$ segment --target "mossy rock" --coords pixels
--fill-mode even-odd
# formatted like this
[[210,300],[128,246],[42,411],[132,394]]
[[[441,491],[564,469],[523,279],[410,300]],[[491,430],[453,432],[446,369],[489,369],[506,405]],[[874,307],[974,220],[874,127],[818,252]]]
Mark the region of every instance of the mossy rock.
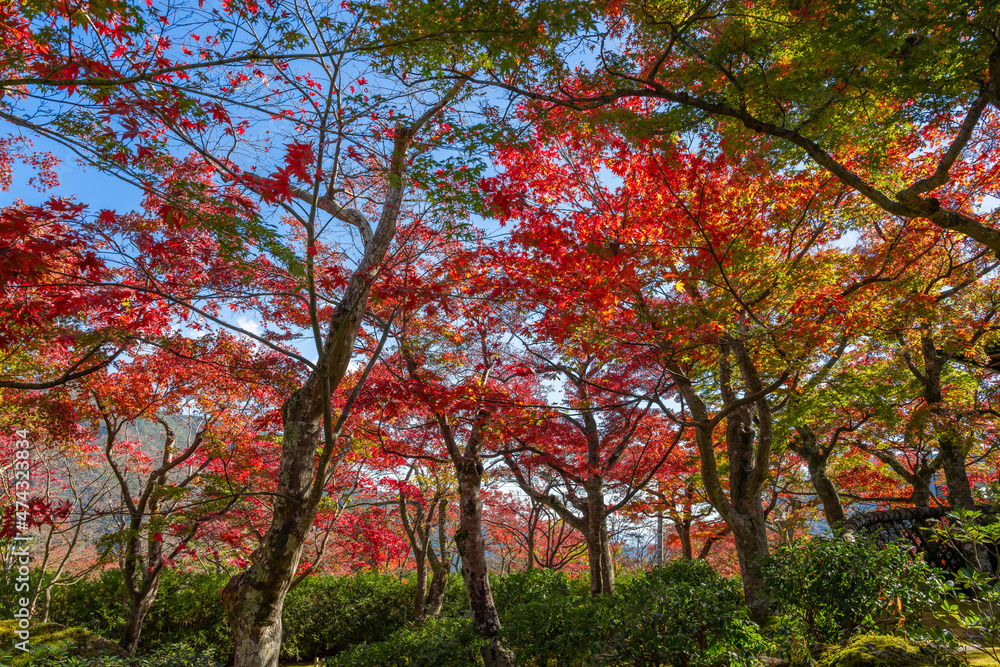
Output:
[[828,650],[816,667],[964,667],[968,664],[962,657],[944,649],[911,641],[907,639],[890,635],[867,634],[855,637],[845,645]]
[[128,657],[118,644],[79,627],[68,627],[53,623],[33,623],[30,627],[29,652],[25,653],[14,647],[14,643],[22,640],[14,633],[17,629],[17,620],[0,621],[0,663],[14,667],[27,667],[44,655],[63,654],[85,658],[119,658]]

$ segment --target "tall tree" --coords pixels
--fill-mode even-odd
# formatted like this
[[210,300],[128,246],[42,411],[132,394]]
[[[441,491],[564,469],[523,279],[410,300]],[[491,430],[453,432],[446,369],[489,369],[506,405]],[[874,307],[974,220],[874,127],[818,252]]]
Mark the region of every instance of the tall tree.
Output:
[[[590,32],[564,31],[561,45],[516,71],[496,71],[488,81],[548,106],[556,105],[581,111],[597,110],[602,121],[617,124],[639,137],[688,129],[729,145],[757,144],[781,151],[776,161],[792,166],[807,160],[889,214],[961,233],[997,254],[1000,250],[996,205],[976,206],[982,195],[994,189],[999,165],[990,138],[1000,117],[1000,30],[995,2],[907,0],[873,3],[807,3],[785,0],[746,3],[733,0],[687,1],[666,3],[619,2],[590,9],[604,23]],[[983,179],[964,183],[964,196],[954,200],[939,193],[961,170],[976,169]],[[916,168],[897,170],[899,161]]]
[[[687,151],[682,144],[650,140],[641,151],[606,130],[569,131],[560,135],[538,133],[528,150],[506,151],[500,156],[507,168],[500,178],[485,183],[501,216],[519,223],[512,238],[523,248],[522,266],[529,267],[534,281],[550,286],[546,328],[589,331],[600,321],[601,337],[627,345],[653,377],[662,374],[677,386],[673,397],[655,397],[663,412],[694,428],[705,492],[732,531],[740,561],[747,600],[756,615],[767,611],[753,563],[768,552],[764,492],[772,473],[772,451],[789,426],[780,418],[792,395],[811,391],[838,357],[845,329],[864,328],[877,311],[872,284],[900,276],[908,264],[882,247],[861,263],[835,244],[852,225],[850,216],[832,216],[829,207],[843,195],[843,188],[824,178],[769,171],[763,162],[753,175],[723,153]],[[599,178],[603,170],[617,178],[610,183]]]
[[[224,459],[230,451],[253,442],[257,434],[245,428],[270,408],[276,397],[257,377],[249,381],[228,374],[228,367],[255,364],[254,360],[235,358],[226,336],[214,348],[200,340],[194,351],[203,361],[196,365],[166,350],[132,348],[130,361],[116,365],[114,372],[88,378],[85,389],[94,402],[100,428],[104,432],[103,455],[117,482],[124,524],[120,533],[107,540],[110,552],[118,558],[128,598],[128,611],[121,646],[132,656],[138,647],[143,622],[157,595],[164,567],[185,551],[203,523],[228,510],[242,489],[220,489],[221,497],[212,492],[193,494],[204,472],[218,459]],[[256,362],[262,369],[273,363],[273,354],[271,359]],[[163,435],[150,437],[148,425]]]
[[[519,486],[533,501],[551,508],[564,521],[583,535],[587,548],[592,594],[614,593],[614,567],[608,519],[631,502],[644,489],[671,454],[683,431],[652,411],[650,401],[622,400],[630,388],[620,374],[622,370],[611,359],[602,359],[595,350],[589,358],[543,360],[549,364],[539,369],[556,368],[552,375],[565,381],[566,405],[558,407],[537,426],[519,429],[511,434],[523,451],[506,454],[505,460]],[[549,468],[549,475],[532,475],[530,471],[541,466]],[[533,476],[549,480],[539,488],[530,482]],[[606,391],[608,385],[618,391]]]

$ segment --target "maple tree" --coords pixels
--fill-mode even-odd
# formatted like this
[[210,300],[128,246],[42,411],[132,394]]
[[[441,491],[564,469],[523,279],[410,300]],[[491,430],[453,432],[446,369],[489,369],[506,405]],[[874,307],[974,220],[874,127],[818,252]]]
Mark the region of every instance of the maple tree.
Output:
[[[732,146],[762,146],[778,153],[774,162],[790,166],[806,159],[887,213],[911,220],[927,220],[935,226],[963,234],[995,252],[1000,251],[1000,235],[995,228],[996,207],[978,208],[974,202],[991,189],[998,170],[991,139],[996,123],[1000,58],[996,29],[996,8],[989,2],[930,2],[926,0],[897,0],[891,3],[791,2],[784,0],[750,3],[722,0],[707,2],[653,3],[618,2],[590,10],[602,23],[567,24],[552,40],[558,45],[537,56],[533,66],[491,71],[486,81],[543,105],[598,112],[597,117],[638,136],[692,130]],[[964,183],[965,197],[954,200],[937,191],[960,177],[956,172],[970,169],[982,177]],[[897,170],[893,148],[900,140],[915,144],[903,160],[919,168]],[[563,5],[567,12],[579,11],[575,2]]]
[[[437,615],[441,609],[452,563],[451,562],[449,508],[457,493],[443,466],[426,463],[421,467],[412,463],[404,479],[391,485],[398,489],[398,510],[415,565],[416,587],[413,616],[417,618]],[[433,574],[429,591],[427,584],[427,566],[429,562]]]
[[[273,359],[241,359],[236,355],[247,352],[224,335],[219,341],[198,341],[190,351],[203,361],[194,366],[173,351],[132,349],[130,361],[116,365],[115,372],[88,378],[85,389],[94,401],[95,416],[104,432],[103,455],[118,484],[123,523],[121,532],[104,540],[104,552],[118,558],[129,600],[127,618],[121,645],[132,656],[138,647],[142,623],[157,594],[162,570],[186,551],[202,523],[228,511],[242,490],[209,485],[196,503],[190,492],[210,469],[234,455],[240,445],[250,450],[257,433],[246,428],[270,410],[276,396],[259,379],[234,377],[227,372],[218,373],[216,365],[226,369],[238,366],[266,367]],[[145,424],[162,429],[162,440],[155,445],[147,441]]]
[[[586,545],[583,535],[543,503],[538,502],[529,496],[525,500],[512,493],[494,492],[488,497],[490,510],[485,519],[489,541],[502,560],[499,571],[509,571],[521,563],[526,572],[537,568],[575,573],[582,569],[586,554]],[[551,488],[542,485],[542,493],[546,495]]]
[[[522,490],[534,501],[550,508],[563,520],[584,535],[590,565],[591,591],[596,593],[614,593],[614,570],[610,537],[607,523],[608,517],[627,505],[646,486],[678,442],[683,429],[671,429],[669,423],[650,414],[651,405],[623,403],[620,379],[615,377],[617,369],[596,354],[591,358],[549,361],[567,381],[567,406],[535,428],[525,428],[513,435],[523,452],[506,454],[505,460]],[[535,487],[526,471],[541,466],[549,468],[548,475],[537,471],[533,474],[544,486]],[[619,390],[615,394],[600,390],[610,384]]]
[[423,253],[412,248],[395,269],[399,277],[391,283],[393,300],[382,307],[395,314],[390,330],[396,351],[383,358],[379,371],[370,384],[367,402],[375,414],[370,418],[387,453],[415,460],[427,460],[450,467],[449,475],[454,474],[458,492],[458,527],[454,536],[475,631],[488,642],[483,654],[486,665],[510,665],[513,657],[501,642],[499,617],[492,597],[483,522],[483,486],[489,457],[498,457],[508,440],[504,433],[519,421],[521,412],[538,383],[532,375],[523,373],[509,347],[509,335],[495,269],[484,260],[485,252],[475,237],[467,245],[457,240],[432,243]]
[[[848,354],[847,368],[833,380],[832,394],[836,404],[820,400],[831,441],[825,448],[807,442],[811,437],[806,431],[801,434],[808,451],[795,451],[818,462],[831,454],[838,434],[854,434],[853,444],[887,465],[912,488],[911,502],[925,507],[932,498],[930,487],[932,477],[939,469],[945,476],[949,505],[968,508],[974,506],[973,491],[967,470],[977,443],[986,442],[983,436],[991,417],[976,405],[973,388],[990,375],[988,350],[994,332],[991,274],[996,267],[991,254],[965,240],[943,237],[928,247],[910,264],[906,278],[882,286],[883,297],[892,300],[897,306],[857,349]],[[872,428],[853,433],[870,419]],[[950,407],[944,396],[954,396],[954,407]]]
[[699,469],[697,451],[688,443],[684,443],[667,461],[652,482],[645,490],[647,496],[628,509],[648,516],[658,514],[672,522],[675,534],[667,538],[665,546],[677,546],[681,559],[707,559],[715,546],[729,535],[730,531],[727,525],[719,520],[698,481]]
[[[720,153],[688,152],[681,146],[651,142],[641,150],[613,134],[571,131],[559,137],[537,134],[529,150],[508,151],[500,158],[509,167],[500,180],[484,183],[501,215],[520,222],[513,238],[526,250],[520,264],[533,267],[533,279],[551,284],[545,326],[575,337],[574,345],[587,346],[597,325],[603,337],[646,352],[636,362],[675,383],[674,398],[652,394],[664,415],[693,427],[701,459],[700,474],[710,501],[732,530],[741,564],[748,603],[759,613],[764,612],[752,563],[767,552],[766,508],[761,494],[772,475],[774,443],[792,426],[780,411],[798,394],[811,392],[834,368],[847,342],[843,331],[864,329],[875,311],[868,302],[872,284],[904,275],[909,262],[900,245],[875,248],[862,263],[831,244],[850,228],[851,218],[826,216],[824,207],[843,197],[843,187],[804,172],[793,177],[766,171],[766,163],[751,177]],[[603,169],[622,183],[612,187],[596,176]],[[728,481],[719,477],[718,458],[727,461]]]

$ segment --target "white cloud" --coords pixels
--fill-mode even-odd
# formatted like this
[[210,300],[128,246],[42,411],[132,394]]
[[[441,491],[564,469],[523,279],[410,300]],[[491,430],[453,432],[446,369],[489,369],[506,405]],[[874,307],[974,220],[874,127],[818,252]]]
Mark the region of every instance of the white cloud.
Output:
[[245,316],[242,316],[236,320],[236,325],[249,332],[256,335],[260,335],[261,331],[260,323]]

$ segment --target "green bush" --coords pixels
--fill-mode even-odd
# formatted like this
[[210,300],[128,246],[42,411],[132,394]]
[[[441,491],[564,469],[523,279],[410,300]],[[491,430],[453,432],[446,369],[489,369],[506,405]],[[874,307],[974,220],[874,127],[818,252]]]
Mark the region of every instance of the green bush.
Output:
[[[284,640],[283,656],[295,660],[307,660],[332,655],[353,644],[380,641],[410,621],[414,587],[387,575],[363,574],[349,577],[320,576],[307,578],[289,594],[283,613]],[[229,658],[233,649],[233,642],[220,592],[229,580],[228,575],[192,573],[182,570],[165,570],[158,595],[143,624],[139,652],[146,655],[163,646],[183,643],[200,654],[210,654],[220,659]],[[123,632],[126,612],[123,581],[119,570],[106,570],[98,577],[55,589],[50,616],[53,620],[66,625],[81,626],[100,635],[117,640]],[[466,606],[461,577],[452,577],[446,595],[446,608],[462,609]]]
[[512,574],[495,582],[495,598],[501,617],[503,641],[515,654],[519,664],[531,667],[594,665],[654,665],[666,663],[679,667],[701,665],[747,665],[767,647],[743,606],[740,583],[720,576],[710,565],[700,561],[676,561],[630,578],[620,579],[616,595],[591,597],[586,581],[547,571]]
[[80,626],[109,639],[116,640],[123,634],[125,619],[124,584],[121,573],[118,569],[103,570],[98,577],[81,580],[69,586],[57,586],[53,591],[50,609],[50,617],[54,622],[70,626]]
[[[966,564],[952,575],[953,579],[947,582],[947,599],[936,613],[941,620],[960,629],[963,640],[1000,662],[1000,585],[998,579],[997,555],[1000,551],[1000,523],[995,516],[984,517],[982,512],[959,510],[937,525],[933,532],[938,541],[953,545]],[[984,568],[979,559],[984,555],[991,568]]]
[[902,545],[890,545],[882,549],[865,540],[848,541],[816,537],[779,550],[762,563],[760,569],[774,611],[786,619],[785,630],[789,635],[805,636],[811,643],[840,643],[857,633],[878,631],[882,627],[901,627],[916,635],[924,631],[920,623],[923,612],[931,610],[938,604],[943,583],[931,569]]
[[[11,666],[23,664],[33,667],[227,667],[227,663],[220,663],[213,656],[197,652],[184,644],[166,646],[151,654],[130,658],[114,656],[99,657],[74,655],[66,649],[50,648],[32,652],[30,662],[24,663],[13,662]],[[5,659],[5,654],[0,651],[0,660]]]
[[967,664],[964,659],[952,652],[930,645],[917,643],[901,637],[873,634],[856,636],[844,646],[834,648],[828,651],[818,663],[816,667],[961,667]]
[[289,594],[282,614],[284,634],[282,649],[283,656],[298,661],[333,655],[354,644],[381,642],[411,621],[414,590],[412,586],[388,575],[360,574],[348,577],[319,576],[307,578]]
[[[464,581],[460,572],[452,572],[446,586],[444,598],[440,615],[450,617],[456,617],[468,614],[468,601],[464,585]],[[491,585],[495,579],[491,578]]]
[[[224,659],[232,654],[233,643],[220,593],[229,579],[228,575],[190,573],[184,570],[164,569],[157,597],[144,622],[140,638],[139,653],[150,653],[166,645],[183,644],[200,653],[209,653]],[[55,588],[50,615],[54,621],[68,625],[78,625],[103,636],[117,640],[123,634],[126,614],[124,585],[120,570],[106,570],[97,578],[81,581],[71,586]]]
[[211,654],[220,659],[231,657],[234,648],[233,639],[220,593],[229,580],[229,575],[192,573],[182,570],[166,570],[156,600],[145,620],[141,635],[141,651],[145,653],[158,650],[165,646],[183,644],[189,646],[194,652]]
[[767,648],[767,644],[761,637],[755,624],[750,621],[742,597],[740,581],[725,578],[703,560],[680,560],[665,564],[622,584],[619,588],[615,617],[621,627],[614,651],[619,663],[635,665],[651,665],[666,663],[679,667],[702,665],[747,665],[756,663],[756,656]]
[[580,665],[605,653],[611,634],[615,631],[614,612],[614,599],[609,596],[591,597],[587,581],[583,578],[571,579],[564,574],[546,570],[533,570],[525,573],[515,573],[493,580],[494,597],[500,616],[504,644],[514,652],[518,663],[526,667],[556,665]]
[[469,618],[438,617],[429,619],[421,624],[397,630],[379,643],[355,645],[326,661],[327,667],[469,667],[482,664],[481,651],[485,643],[476,634]]

